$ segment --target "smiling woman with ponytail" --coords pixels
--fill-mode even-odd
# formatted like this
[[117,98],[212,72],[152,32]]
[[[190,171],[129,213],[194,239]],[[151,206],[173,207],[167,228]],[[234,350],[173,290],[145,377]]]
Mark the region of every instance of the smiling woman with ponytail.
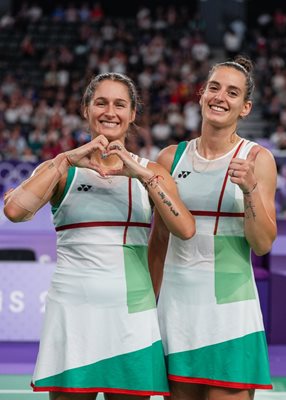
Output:
[[261,311],[251,263],[251,248],[258,256],[269,252],[277,233],[275,212],[276,166],[273,155],[266,149],[240,136],[237,126],[239,119],[247,117],[253,107],[251,98],[254,87],[251,62],[248,58],[240,56],[233,60],[213,65],[201,94],[200,101],[202,120],[201,134],[199,138],[167,147],[159,155],[158,162],[171,172],[183,201],[196,219],[196,234],[185,242],[168,231],[159,213],[155,212],[154,225],[149,246],[149,257],[151,274],[158,301],[158,314],[165,352],[172,400],[253,400],[255,389],[271,389],[267,348]]

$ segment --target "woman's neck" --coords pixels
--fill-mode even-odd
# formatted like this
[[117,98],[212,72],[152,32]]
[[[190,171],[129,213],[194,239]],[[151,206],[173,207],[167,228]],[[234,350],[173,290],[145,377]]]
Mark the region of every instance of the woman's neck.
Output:
[[219,157],[227,153],[233,149],[241,139],[237,134],[235,129],[231,133],[219,132],[209,135],[203,132],[201,136],[197,139],[197,150],[200,155],[205,158],[210,159],[214,159]]

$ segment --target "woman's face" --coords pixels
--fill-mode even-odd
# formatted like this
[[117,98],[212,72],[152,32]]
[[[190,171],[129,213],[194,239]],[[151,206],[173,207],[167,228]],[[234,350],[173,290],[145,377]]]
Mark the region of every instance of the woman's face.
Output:
[[121,82],[109,80],[105,80],[100,82],[94,93],[94,95],[90,103],[85,110],[84,115],[88,121],[92,136],[95,137],[102,134],[110,141],[117,140],[121,140],[123,143],[130,123],[134,121],[136,112],[131,107],[131,101],[127,87]]
[[235,69],[235,68],[222,66],[216,69],[209,79],[205,90],[201,97],[200,102],[203,121],[209,123],[217,128],[221,128],[231,126],[236,126],[238,119],[246,116],[250,112],[252,103],[249,101],[245,101],[246,79],[243,73]]

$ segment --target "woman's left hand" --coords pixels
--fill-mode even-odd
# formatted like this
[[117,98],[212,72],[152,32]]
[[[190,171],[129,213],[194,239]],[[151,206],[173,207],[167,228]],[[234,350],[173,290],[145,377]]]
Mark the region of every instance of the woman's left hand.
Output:
[[129,151],[127,151],[123,144],[119,140],[115,140],[117,141],[110,142],[104,155],[106,157],[113,155],[117,156],[121,159],[123,163],[121,168],[105,170],[105,174],[110,175],[121,175],[130,177],[135,178],[149,178],[154,175],[152,171],[140,165],[132,156]]
[[254,172],[255,167],[255,163],[257,156],[261,149],[260,146],[257,145],[252,147],[246,159],[233,158],[230,163],[228,172],[231,181],[239,186],[243,192],[249,192],[254,186],[257,182]]

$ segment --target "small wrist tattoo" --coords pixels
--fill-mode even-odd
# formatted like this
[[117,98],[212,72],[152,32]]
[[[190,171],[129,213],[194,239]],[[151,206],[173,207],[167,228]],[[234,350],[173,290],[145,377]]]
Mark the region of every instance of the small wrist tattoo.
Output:
[[257,182],[253,185],[252,189],[251,189],[248,191],[243,191],[244,196],[245,195],[249,195],[254,191],[257,186]]
[[163,179],[164,181],[164,177],[160,175],[156,175],[154,174],[153,176],[146,181],[145,181],[142,179],[141,181],[146,190],[150,189],[148,188],[150,187],[154,189],[158,186],[159,182],[159,179]]
[[56,168],[56,166],[53,161],[49,164],[48,169]]

